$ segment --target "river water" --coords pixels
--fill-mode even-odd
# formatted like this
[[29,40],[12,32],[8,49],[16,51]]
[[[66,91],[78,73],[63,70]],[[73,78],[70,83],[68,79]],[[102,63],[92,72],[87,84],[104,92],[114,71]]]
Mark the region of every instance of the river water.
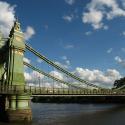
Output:
[[[31,103],[33,115],[33,122],[29,125],[125,125],[125,105],[115,104],[62,104],[44,103]],[[20,124],[10,124],[0,123],[0,125],[18,125]],[[24,123],[20,125],[26,125],[28,125]]]

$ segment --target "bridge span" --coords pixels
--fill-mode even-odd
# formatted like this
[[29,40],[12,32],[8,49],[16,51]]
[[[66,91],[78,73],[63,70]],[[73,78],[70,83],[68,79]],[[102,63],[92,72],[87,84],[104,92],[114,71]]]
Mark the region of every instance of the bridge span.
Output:
[[[2,118],[2,120],[13,121],[31,121],[32,119],[32,113],[30,103],[31,97],[41,96],[48,97],[65,97],[79,97],[96,96],[100,97],[107,96],[118,97],[125,96],[124,86],[120,88],[116,89],[111,89],[102,87],[92,83],[79,77],[72,72],[69,72],[68,70],[47,58],[47,57],[43,55],[34,49],[25,42],[24,35],[21,29],[20,23],[16,20],[10,32],[9,37],[10,38],[4,38],[0,33],[0,110],[0,118]],[[30,52],[49,66],[49,67],[54,68],[54,72],[61,74],[61,79],[58,75],[54,76],[52,70],[49,69],[50,72],[44,71],[43,69],[39,68],[36,67],[27,62],[24,62],[24,53],[27,49],[29,53]],[[25,74],[26,67],[28,68],[28,72],[32,70],[32,73],[28,74],[28,75],[30,79],[26,80],[24,76]],[[37,76],[37,78],[32,77],[33,74]],[[34,81],[36,81],[35,82],[34,86],[30,86],[32,85]]]

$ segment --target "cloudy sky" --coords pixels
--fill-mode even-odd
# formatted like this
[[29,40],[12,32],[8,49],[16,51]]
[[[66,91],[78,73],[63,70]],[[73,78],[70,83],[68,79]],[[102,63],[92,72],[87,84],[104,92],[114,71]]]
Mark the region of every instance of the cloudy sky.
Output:
[[[37,50],[45,55],[54,61],[59,65],[61,65],[77,75],[82,78],[90,81],[97,84],[103,84],[106,86],[111,86],[115,79],[125,76],[125,14],[125,0],[44,0],[38,1],[30,0],[30,2],[25,0],[4,0],[0,2],[0,27],[5,37],[8,35],[9,31],[13,24],[15,17],[19,17],[18,18],[21,24],[22,29],[25,34],[25,38],[27,42],[31,45]],[[35,57],[34,57],[29,53],[25,53],[26,57],[31,60],[29,61],[41,66],[43,62]]]

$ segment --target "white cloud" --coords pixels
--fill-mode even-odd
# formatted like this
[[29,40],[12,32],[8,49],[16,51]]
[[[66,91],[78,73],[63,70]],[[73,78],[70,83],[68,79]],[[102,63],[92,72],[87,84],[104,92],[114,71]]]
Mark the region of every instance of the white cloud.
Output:
[[[53,76],[58,79],[65,81],[67,81],[66,77],[63,75],[63,73],[56,71],[51,71],[49,74]],[[62,83],[55,82],[55,85],[53,85],[57,88],[61,88],[62,87],[67,88],[68,86]],[[51,82],[47,85],[52,86],[52,83]]]
[[70,61],[68,60],[65,61],[65,62],[67,65],[68,67],[70,65]]
[[34,31],[33,27],[29,26],[25,29],[27,30],[24,32],[24,36],[26,40],[29,40],[35,33],[35,29]]
[[32,77],[29,73],[25,72],[24,71],[24,76],[26,81],[31,81],[32,79]]
[[103,26],[104,30],[108,30],[109,28],[109,26],[105,25]]
[[70,22],[72,22],[73,18],[74,20],[74,15],[72,14],[70,15],[65,15],[62,17],[65,21]]
[[121,76],[119,72],[117,70],[113,69],[107,69],[107,71],[105,72],[103,72],[99,70],[94,70],[84,69],[79,67],[78,66],[74,72],[74,74],[78,76],[83,79],[95,84],[100,86],[111,87],[112,87],[112,84],[113,86],[115,80],[121,78]]
[[[0,29],[4,36],[7,37],[8,37],[8,36],[10,32],[10,30],[11,30],[15,20],[16,20],[15,17],[15,7],[17,6],[13,5],[10,5],[10,4],[6,2],[0,1]],[[25,33],[24,32],[25,38],[26,40],[30,39],[35,33],[34,29],[30,26],[28,26]]]
[[125,52],[125,48],[121,48],[122,51]]
[[30,63],[31,61],[31,60],[25,57],[23,59],[24,62]]
[[122,4],[122,5],[124,8],[125,10],[125,0],[121,0]]
[[37,61],[38,63],[42,63],[44,61],[42,59],[38,58]]
[[71,49],[74,48],[74,45],[70,44],[67,45],[63,48],[67,49]]
[[90,31],[88,31],[84,33],[86,34],[84,35],[88,36],[92,34],[92,32]]
[[75,2],[75,0],[65,0],[66,3],[70,5],[73,5]]
[[[107,69],[106,72],[101,71],[97,69],[95,70],[91,70],[78,67],[72,72],[72,73],[84,80],[88,81],[93,84],[97,85],[101,87],[102,85],[102,87],[111,88],[113,85],[115,80],[116,80],[122,77],[120,73],[115,69]],[[44,80],[44,86],[48,87],[52,87],[53,80],[51,80],[47,78],[39,73],[38,73],[35,71],[29,73],[25,72],[25,78],[28,83],[30,83],[30,85],[38,85],[39,83],[39,77],[40,79],[40,84],[42,84]],[[61,80],[66,81],[75,85],[80,85],[82,87],[86,87],[86,85],[82,83],[80,83],[77,81],[69,77],[66,77],[63,73],[53,70],[55,71],[50,71],[49,74]],[[67,85],[62,85],[64,84],[60,83],[54,81],[54,86],[59,87],[63,86],[67,87]],[[35,84],[34,82],[35,80]]]
[[[39,80],[45,79],[44,78],[44,75],[41,74],[35,71],[29,72],[25,71],[24,74],[25,79],[28,84],[30,83],[30,85],[37,85],[39,84]],[[40,82],[41,82],[42,81],[40,81]],[[35,84],[34,83],[35,81]]]
[[15,5],[13,6],[6,2],[0,1],[0,29],[1,31],[4,35],[6,38],[8,36],[11,29],[14,23],[15,19],[15,12],[14,8],[15,10]]
[[35,76],[35,77],[43,79],[44,77],[45,76],[36,71],[33,71],[31,74],[31,76]]
[[56,61],[55,64],[56,64],[61,67],[67,69],[69,68],[69,65],[61,63]]
[[67,56],[63,56],[61,57],[63,60],[67,60]]
[[87,12],[83,12],[82,20],[84,24],[85,23],[91,24],[91,26],[95,29],[99,29],[103,28],[104,29],[108,29],[108,26],[104,24],[103,19],[110,20],[111,20],[118,17],[125,17],[125,11],[119,4],[117,0],[91,0],[91,2],[87,4],[86,9],[87,7]]
[[111,53],[113,50],[113,48],[109,48],[107,51],[107,53]]
[[68,56],[63,56],[61,57],[65,64],[62,65],[66,68],[70,68],[70,60],[66,57]]
[[122,61],[122,59],[118,56],[116,56],[115,59],[118,63],[121,63]]
[[70,23],[75,20],[79,18],[79,14],[77,9],[75,9],[75,10],[69,13],[62,16],[62,19],[65,20],[65,21]]
[[118,56],[116,56],[115,59],[115,61],[123,67],[125,67],[125,60]]
[[[31,86],[39,86],[40,85],[42,87],[46,87],[50,88],[54,86],[55,87],[59,88],[63,86],[63,87],[67,87],[68,86],[61,83],[57,83],[59,82],[53,81],[53,80],[48,78],[41,74],[35,71],[31,71],[33,72],[28,72],[30,73],[26,72],[24,73],[25,79],[28,85]],[[57,71],[53,71],[49,72],[49,74],[61,80],[64,80],[64,78],[63,74]]]
[[125,31],[124,32],[123,30],[122,35],[125,36]]
[[88,12],[90,13],[84,13],[83,16],[83,21],[84,23],[88,23],[92,25],[94,29],[98,29],[103,27],[103,23],[101,22],[103,18],[103,15],[101,11],[93,10],[93,11]]
[[61,80],[65,79],[63,78],[63,74],[57,71],[51,71],[49,74]]

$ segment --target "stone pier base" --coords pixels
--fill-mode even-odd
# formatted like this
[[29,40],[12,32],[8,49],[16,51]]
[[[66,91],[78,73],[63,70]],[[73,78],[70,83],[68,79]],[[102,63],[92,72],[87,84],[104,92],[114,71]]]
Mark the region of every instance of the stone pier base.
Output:
[[31,122],[32,120],[32,113],[30,105],[30,95],[22,94],[24,95],[1,95],[0,100],[1,104],[0,102],[0,120],[7,122]]
[[18,110],[7,110],[7,114],[6,112],[8,118],[8,122],[31,122],[32,120],[32,114],[31,109],[25,109],[21,110],[17,109]]

